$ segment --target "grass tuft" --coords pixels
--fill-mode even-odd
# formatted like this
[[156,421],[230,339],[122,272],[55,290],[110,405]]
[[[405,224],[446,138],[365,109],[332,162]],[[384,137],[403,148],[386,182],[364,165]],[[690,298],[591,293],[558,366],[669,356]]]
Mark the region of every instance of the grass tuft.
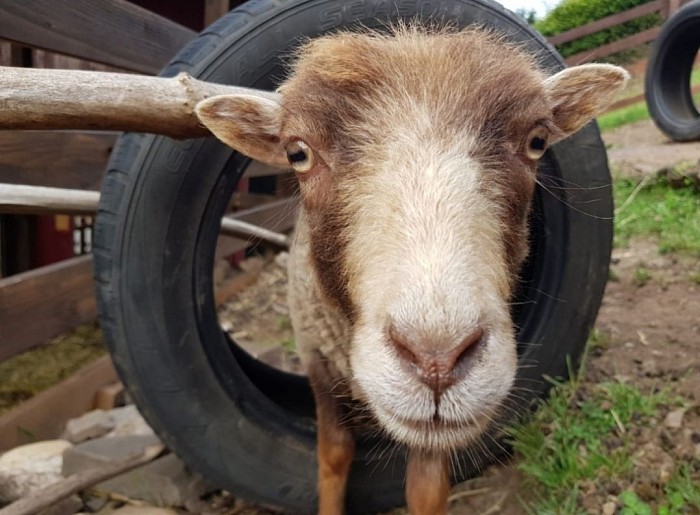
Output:
[[[555,381],[550,396],[526,422],[510,429],[511,443],[519,458],[518,467],[525,475],[525,491],[532,493],[526,507],[530,514],[573,514],[584,513],[578,503],[580,490],[586,485],[631,476],[634,466],[631,434],[634,428],[643,427],[659,414],[659,409],[663,406],[678,404],[679,400],[671,397],[667,391],[645,394],[633,385],[616,382],[590,384],[583,382],[583,366],[570,382]],[[684,477],[682,469],[674,477],[679,487],[666,492],[668,499],[660,500],[670,506],[671,494],[687,486],[684,478],[690,478],[689,471]],[[700,495],[700,490],[694,487],[681,492],[683,499],[690,499],[695,495]],[[631,514],[638,512],[626,511]]]
[[700,257],[700,195],[689,181],[686,187],[672,187],[666,177],[647,178],[641,182],[635,179],[621,178],[614,181],[613,190],[616,207],[615,220],[615,246],[628,246],[630,238],[654,236],[658,241],[660,253],[681,252]]

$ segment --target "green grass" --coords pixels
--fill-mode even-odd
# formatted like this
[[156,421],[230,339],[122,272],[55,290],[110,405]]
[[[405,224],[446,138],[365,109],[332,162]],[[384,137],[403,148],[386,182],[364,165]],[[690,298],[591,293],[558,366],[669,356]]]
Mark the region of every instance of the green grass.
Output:
[[102,333],[96,325],[82,325],[71,332],[57,337],[38,349],[25,353],[0,363],[0,415],[37,393],[50,387],[71,375],[79,369],[107,352],[102,342]]
[[[601,131],[607,131],[625,125],[649,118],[649,113],[645,102],[644,101],[601,115],[597,120]],[[700,84],[700,69],[691,72],[691,87]],[[700,94],[694,94],[694,98],[696,105],[700,105]]]
[[645,102],[641,102],[603,114],[597,119],[600,130],[604,132],[615,128],[649,118],[649,112]]
[[[511,429],[512,444],[519,458],[518,467],[525,476],[524,491],[528,492],[528,500],[524,502],[529,514],[583,514],[578,504],[581,488],[590,483],[604,484],[607,480],[631,477],[633,470],[633,451],[631,447],[633,430],[648,425],[653,417],[657,417],[662,406],[676,405],[680,402],[665,392],[643,393],[633,385],[614,382],[587,384],[582,381],[582,369],[571,382],[556,382],[548,400],[542,404],[527,422]],[[671,506],[682,497],[684,503],[696,502],[700,489],[693,481],[690,469],[679,467],[667,484],[664,494],[657,501],[660,506]],[[632,493],[627,495],[629,502],[633,504]],[[634,515],[635,511],[622,512]]]
[[643,267],[638,267],[635,271],[633,281],[638,287],[642,287],[646,285],[652,278],[651,272],[647,268]]
[[634,179],[615,179],[613,189],[616,208],[615,217],[615,246],[627,246],[631,238],[652,236],[657,239],[660,253],[681,252],[700,257],[700,194],[688,180],[687,187],[673,189],[665,178],[648,178],[641,182]]

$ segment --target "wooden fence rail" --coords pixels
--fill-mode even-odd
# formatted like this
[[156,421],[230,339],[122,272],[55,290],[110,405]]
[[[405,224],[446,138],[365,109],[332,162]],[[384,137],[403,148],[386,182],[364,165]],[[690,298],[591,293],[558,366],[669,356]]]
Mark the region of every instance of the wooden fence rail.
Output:
[[[552,36],[548,37],[548,41],[554,45],[561,45],[622,24],[650,14],[658,13],[663,18],[667,18],[679,8],[690,0],[655,0],[625,11],[609,16]],[[654,27],[649,29],[596,48],[572,55],[564,60],[569,65],[576,65],[605,57],[640,45],[655,40],[661,27]]]

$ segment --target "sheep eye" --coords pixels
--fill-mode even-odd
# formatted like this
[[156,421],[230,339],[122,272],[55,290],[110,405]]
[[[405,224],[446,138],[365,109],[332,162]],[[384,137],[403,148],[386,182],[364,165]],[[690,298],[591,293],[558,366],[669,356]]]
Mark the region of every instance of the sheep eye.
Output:
[[525,154],[529,159],[536,160],[540,159],[546,151],[548,147],[548,143],[547,139],[548,135],[547,130],[543,127],[535,127],[530,132],[526,140]]
[[308,173],[315,165],[313,153],[310,147],[304,142],[300,140],[294,140],[287,146],[286,151],[288,161],[293,170],[299,173]]

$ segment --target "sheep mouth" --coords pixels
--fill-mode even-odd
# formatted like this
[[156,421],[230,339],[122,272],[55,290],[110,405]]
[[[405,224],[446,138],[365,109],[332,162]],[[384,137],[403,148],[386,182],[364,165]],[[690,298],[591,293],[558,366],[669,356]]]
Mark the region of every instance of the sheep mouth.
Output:
[[421,448],[428,451],[454,451],[467,447],[474,442],[481,436],[492,421],[492,417],[484,413],[460,420],[448,420],[443,417],[435,416],[429,419],[417,419],[398,416],[388,411],[382,414],[377,410],[378,419],[385,430],[393,439],[410,447]]

